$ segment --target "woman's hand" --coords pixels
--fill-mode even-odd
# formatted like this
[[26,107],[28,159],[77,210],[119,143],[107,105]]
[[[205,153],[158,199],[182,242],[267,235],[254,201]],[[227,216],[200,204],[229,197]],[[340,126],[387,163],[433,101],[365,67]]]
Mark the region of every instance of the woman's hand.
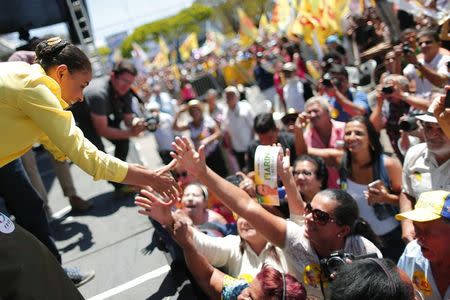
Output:
[[205,159],[204,146],[200,146],[197,153],[192,145],[188,142],[190,141],[185,137],[180,138],[176,137],[174,143],[173,141],[172,146],[175,152],[171,152],[171,156],[184,168],[190,173],[196,177],[199,177],[206,173],[206,164]]
[[172,201],[178,201],[181,190],[175,179],[173,177],[170,172],[175,166],[177,162],[176,160],[172,160],[169,164],[162,167],[156,170],[155,173],[156,175],[151,185],[154,190],[165,198],[169,199]]
[[382,204],[388,202],[387,200],[389,193],[389,192],[381,180],[378,180],[374,182],[376,184],[369,184],[368,189],[368,190],[363,192],[365,196],[368,201],[369,205],[372,205],[377,203]]
[[254,181],[249,177],[242,172],[236,172],[236,175],[240,176],[244,179],[239,183],[239,188],[243,189],[250,197],[255,198],[256,198],[256,189]]
[[[281,151],[278,157],[277,162],[277,172],[280,177],[283,181],[289,178],[289,176],[293,176],[292,175],[290,163],[290,149],[286,147],[285,153],[283,156],[283,151]],[[276,145],[282,149],[282,148],[280,144]]]
[[189,231],[189,227],[186,221],[181,219],[176,219],[174,225],[173,232],[172,230],[172,235],[174,239],[180,246],[180,247],[185,248],[188,246],[193,246],[192,236],[190,232]]
[[164,226],[169,226],[173,224],[173,218],[171,212],[171,207],[172,201],[166,202],[162,200],[156,196],[146,189],[142,189],[139,195],[135,197],[135,204],[144,209],[141,209],[137,212],[143,215],[148,216],[160,223]]

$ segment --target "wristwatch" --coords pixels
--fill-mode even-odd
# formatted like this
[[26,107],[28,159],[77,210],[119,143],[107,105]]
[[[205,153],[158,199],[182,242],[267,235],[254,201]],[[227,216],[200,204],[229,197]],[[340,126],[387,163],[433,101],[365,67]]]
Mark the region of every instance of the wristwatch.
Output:
[[418,62],[415,64],[414,65],[416,69],[421,69],[419,68],[423,66],[424,65],[420,62]]

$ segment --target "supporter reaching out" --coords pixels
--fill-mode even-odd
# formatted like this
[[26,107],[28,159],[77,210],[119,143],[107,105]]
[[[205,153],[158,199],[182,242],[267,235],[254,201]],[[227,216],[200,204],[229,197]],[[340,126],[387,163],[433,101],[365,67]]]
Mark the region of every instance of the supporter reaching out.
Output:
[[199,153],[194,150],[186,138],[177,138],[173,144],[176,153],[172,153],[172,157],[216,194],[223,203],[238,214],[243,217],[259,232],[273,244],[283,249],[290,266],[290,270],[297,278],[301,278],[309,295],[322,300],[329,292],[322,278],[319,263],[319,257],[327,257],[334,251],[342,249],[355,255],[374,253],[381,254],[374,244],[358,234],[362,234],[377,242],[377,238],[366,222],[359,218],[359,213],[357,205],[352,197],[344,191],[334,190],[326,190],[317,194],[309,204],[305,206],[305,214],[301,226],[273,215],[265,210],[244,191],[223,179],[206,166],[203,146],[199,148]]

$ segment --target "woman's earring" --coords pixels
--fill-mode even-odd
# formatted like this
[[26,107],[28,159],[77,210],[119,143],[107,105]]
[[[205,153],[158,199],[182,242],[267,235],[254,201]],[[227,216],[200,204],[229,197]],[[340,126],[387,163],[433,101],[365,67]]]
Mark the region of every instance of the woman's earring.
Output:
[[341,236],[341,234],[338,234],[337,237],[340,238]]

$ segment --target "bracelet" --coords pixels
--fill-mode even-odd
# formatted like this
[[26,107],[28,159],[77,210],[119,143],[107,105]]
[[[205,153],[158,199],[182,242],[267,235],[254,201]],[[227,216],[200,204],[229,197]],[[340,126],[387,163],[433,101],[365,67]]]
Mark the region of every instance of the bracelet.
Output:
[[419,69],[424,65],[420,62],[419,62],[415,64],[414,65],[416,69]]

